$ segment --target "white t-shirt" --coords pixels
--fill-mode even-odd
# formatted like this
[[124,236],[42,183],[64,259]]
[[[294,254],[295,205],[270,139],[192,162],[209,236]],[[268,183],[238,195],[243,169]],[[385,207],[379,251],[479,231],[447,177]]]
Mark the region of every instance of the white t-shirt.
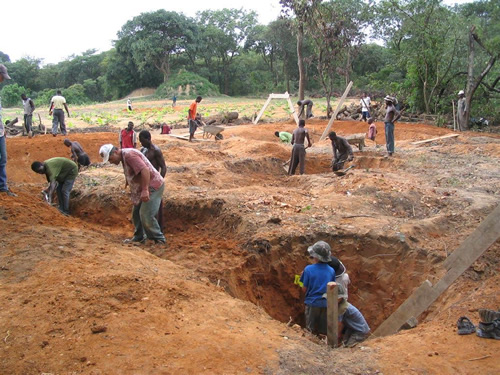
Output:
[[370,97],[367,96],[367,97],[361,99],[360,102],[361,107],[362,105],[362,110],[363,112],[367,112],[369,111],[370,103]]

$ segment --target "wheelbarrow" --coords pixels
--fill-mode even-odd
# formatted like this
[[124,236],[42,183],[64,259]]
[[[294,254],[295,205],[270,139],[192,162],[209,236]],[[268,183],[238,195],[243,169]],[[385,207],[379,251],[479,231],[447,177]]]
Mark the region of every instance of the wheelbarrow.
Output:
[[224,135],[220,134],[224,131],[224,128],[222,127],[211,125],[206,125],[204,126],[203,127],[203,138],[207,138],[208,139],[214,136],[215,140],[222,140]]
[[335,171],[333,172],[338,176],[343,176],[351,169],[355,167],[355,165],[351,165],[351,166],[343,170]]

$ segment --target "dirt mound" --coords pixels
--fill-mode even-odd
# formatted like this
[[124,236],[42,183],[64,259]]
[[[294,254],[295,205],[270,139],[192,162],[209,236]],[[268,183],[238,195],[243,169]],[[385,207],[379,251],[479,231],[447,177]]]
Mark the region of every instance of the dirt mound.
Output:
[[153,95],[156,91],[156,89],[154,88],[142,88],[132,91],[128,96],[127,94],[126,98],[137,98],[145,96]]
[[[500,243],[496,242],[420,319],[420,327],[386,338],[370,340],[355,348],[330,351],[322,341],[303,331],[303,292],[292,282],[308,263],[307,246],[320,239],[328,241],[347,268],[352,282],[348,299],[361,310],[373,330],[399,306],[426,278],[434,283],[445,273],[441,263],[477,226],[498,203],[500,143],[496,137],[461,132],[460,137],[416,146],[413,141],[449,134],[449,130],[418,124],[396,124],[396,154],[391,158],[383,157],[383,148],[370,143],[364,152],[355,151],[354,168],[341,178],[330,172],[331,146],[328,140],[318,142],[327,120],[315,119],[307,122],[315,146],[307,150],[306,175],[287,176],[283,164],[290,158],[291,146],[280,144],[273,131],[294,131],[294,122],[227,127],[222,141],[190,143],[153,133],[153,140],[162,150],[168,165],[164,203],[166,246],[122,244],[123,239],[132,235],[131,208],[121,166],[97,164],[80,172],[71,197],[73,215],[67,218],[41,200],[40,192],[47,182],[29,169],[32,161],[70,155],[61,137],[9,138],[7,174],[17,198],[0,195],[1,244],[0,249],[0,295],[4,302],[0,317],[3,344],[0,373],[32,374],[69,372],[102,374],[113,373],[276,373],[341,374],[364,373],[497,373],[500,369],[495,356],[499,349],[497,341],[456,335],[456,319],[466,314],[477,324],[479,308],[498,308],[500,301],[498,290]],[[93,162],[99,162],[98,149],[104,143],[117,143],[117,133],[70,134],[69,138],[81,143]],[[332,127],[342,136],[366,131],[366,123],[339,121]],[[380,126],[376,143],[383,144],[383,130]]]

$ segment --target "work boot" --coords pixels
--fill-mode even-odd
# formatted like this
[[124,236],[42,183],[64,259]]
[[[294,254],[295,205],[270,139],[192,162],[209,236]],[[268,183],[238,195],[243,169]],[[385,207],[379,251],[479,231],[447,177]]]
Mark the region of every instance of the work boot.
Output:
[[137,237],[133,237],[129,239],[126,239],[122,242],[125,244],[136,243],[140,243],[142,244],[146,242],[147,238],[145,237],[141,238]]
[[485,323],[490,323],[496,320],[500,319],[500,312],[498,311],[487,309],[479,309],[480,322]]
[[478,328],[476,332],[477,336],[484,338],[490,338],[498,340],[500,340],[500,320],[497,319],[490,323],[486,323],[480,322],[478,326]]
[[17,197],[17,194],[14,193],[8,189],[6,190],[4,190],[0,191],[0,193],[6,193],[6,195],[13,197]]

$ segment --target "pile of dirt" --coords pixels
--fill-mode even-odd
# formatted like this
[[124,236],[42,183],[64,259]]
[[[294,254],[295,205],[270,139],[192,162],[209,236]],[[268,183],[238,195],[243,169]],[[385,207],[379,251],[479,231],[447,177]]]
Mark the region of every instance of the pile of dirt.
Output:
[[[294,122],[226,127],[223,142],[189,142],[153,133],[153,141],[162,149],[168,166],[164,203],[166,246],[122,244],[122,240],[132,234],[131,208],[121,166],[101,165],[98,150],[103,143],[117,143],[117,133],[70,134],[88,153],[94,165],[80,172],[71,195],[72,217],[67,218],[41,200],[40,191],[47,182],[29,169],[32,161],[70,154],[60,137],[45,136],[8,138],[7,174],[16,198],[0,195],[1,236],[0,253],[0,295],[4,303],[0,316],[2,339],[0,372],[26,374],[53,373],[276,373],[341,374],[364,373],[497,373],[500,369],[495,357],[500,342],[456,334],[456,319],[466,314],[477,324],[479,308],[500,308],[499,277],[500,242],[496,242],[420,319],[419,327],[390,337],[370,340],[354,348],[331,351],[324,342],[303,331],[303,292],[292,281],[308,263],[307,247],[319,239],[328,241],[347,268],[352,282],[349,292],[349,301],[361,310],[374,331],[425,279],[435,283],[444,274],[443,261],[497,205],[500,188],[500,138],[462,132],[459,137],[417,146],[411,142],[448,134],[447,130],[420,124],[396,124],[397,151],[393,158],[384,158],[383,148],[370,143],[364,152],[355,151],[355,168],[342,178],[330,173],[331,149],[329,141],[318,141],[328,121],[315,118],[308,123],[314,146],[307,150],[306,175],[288,177],[283,166],[290,156],[291,146],[279,143],[274,131],[294,131]],[[334,129],[340,136],[364,132],[366,123],[334,122]],[[380,128],[375,142],[382,145],[384,134]]]

